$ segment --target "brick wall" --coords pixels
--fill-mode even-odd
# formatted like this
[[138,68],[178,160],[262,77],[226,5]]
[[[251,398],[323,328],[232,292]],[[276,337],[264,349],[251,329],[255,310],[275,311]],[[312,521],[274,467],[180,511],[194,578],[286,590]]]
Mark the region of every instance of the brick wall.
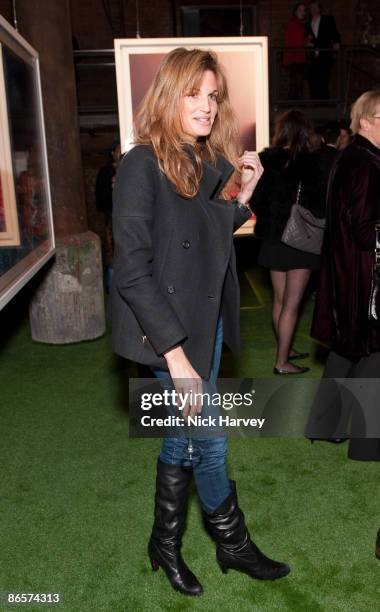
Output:
[[[135,2],[116,0],[108,2],[112,14],[107,17],[102,0],[71,0],[72,26],[81,48],[112,48],[114,36],[119,36],[124,32],[125,37],[136,37],[136,9]],[[344,44],[352,44],[360,40],[360,24],[357,17],[357,7],[361,4],[367,5],[369,14],[373,15],[372,29],[380,30],[380,14],[380,2],[376,0],[324,0],[325,13],[335,16]],[[141,37],[171,37],[175,35],[176,29],[176,14],[175,3],[170,0],[152,0],[148,3],[140,0],[139,11],[140,33]],[[268,36],[272,45],[282,45],[284,29],[295,3],[291,0],[257,0],[251,3],[256,5],[257,19],[257,34]],[[228,4],[240,5],[238,0],[228,0]],[[5,0],[0,0],[0,5],[11,4]],[[202,0],[194,1],[195,5],[202,5]],[[208,5],[215,2],[208,0],[203,0]]]
[[[135,2],[124,0],[109,0],[106,4],[109,8],[108,16],[105,10],[103,0],[71,0],[72,29],[82,49],[101,48],[113,48],[113,37],[119,36],[134,37],[136,33],[136,11]],[[352,44],[362,41],[363,31],[367,28],[371,37],[380,37],[380,2],[376,0],[324,0],[325,12],[335,16],[344,44]],[[176,27],[176,13],[174,0],[151,0],[147,2],[139,0],[140,33],[142,37],[170,37],[175,35]],[[257,20],[257,35],[267,35],[272,45],[282,45],[284,27],[295,3],[291,0],[256,0]],[[12,23],[12,0],[0,0],[0,14]],[[194,0],[194,4],[211,4],[210,0]],[[238,0],[228,0],[228,4],[239,4]]]
[[3,17],[13,25],[13,21],[12,16],[13,15],[12,10],[12,0],[0,0],[0,15]]

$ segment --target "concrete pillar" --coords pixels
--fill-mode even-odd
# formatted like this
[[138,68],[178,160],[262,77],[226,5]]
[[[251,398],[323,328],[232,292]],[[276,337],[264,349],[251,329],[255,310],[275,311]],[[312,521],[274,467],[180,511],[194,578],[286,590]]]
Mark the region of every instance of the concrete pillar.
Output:
[[105,318],[102,275],[101,246],[100,238],[92,232],[88,232],[58,239],[56,260],[48,274],[46,274],[36,290],[30,305],[30,318],[32,325],[32,336],[34,340],[55,344],[68,343],[94,339],[103,334],[105,330]]
[[19,32],[39,53],[50,179],[55,233],[57,241],[57,251],[54,264],[47,267],[46,276],[32,300],[30,307],[30,320],[33,339],[44,342],[63,343],[84,340],[97,337],[105,331],[104,302],[99,240],[95,234],[88,232],[80,142],[69,4],[69,0],[17,0],[17,16]]

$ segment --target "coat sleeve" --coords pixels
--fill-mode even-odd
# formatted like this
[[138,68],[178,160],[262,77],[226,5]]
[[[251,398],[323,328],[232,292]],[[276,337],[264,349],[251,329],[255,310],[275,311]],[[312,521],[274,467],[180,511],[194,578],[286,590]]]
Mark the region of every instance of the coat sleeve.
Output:
[[268,212],[267,192],[266,187],[268,173],[265,175],[265,170],[257,185],[251,199],[250,205],[252,210],[257,216],[264,212]]
[[162,292],[153,274],[153,261],[155,254],[153,231],[155,196],[155,182],[157,174],[157,168],[151,155],[138,145],[120,161],[113,196],[114,274],[113,281],[118,292],[131,308],[138,322],[158,355],[183,342],[187,335],[167,296]]
[[349,183],[351,191],[347,196],[349,199],[350,205],[347,212],[347,221],[349,228],[351,239],[363,250],[370,250],[375,248],[375,224],[380,218],[380,204],[379,200],[380,186],[380,170],[375,165],[367,162],[357,169],[358,171]]
[[235,231],[251,218],[251,212],[248,207],[240,208],[238,204],[235,200],[233,203],[234,207],[234,231]]

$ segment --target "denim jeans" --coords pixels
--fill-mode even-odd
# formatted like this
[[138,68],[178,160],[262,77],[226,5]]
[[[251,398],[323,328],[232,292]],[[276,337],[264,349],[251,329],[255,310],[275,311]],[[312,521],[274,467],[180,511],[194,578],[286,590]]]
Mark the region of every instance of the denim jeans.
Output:
[[[160,461],[172,465],[181,465],[185,467],[192,467],[198,494],[203,508],[206,512],[212,512],[218,508],[231,492],[231,488],[227,473],[226,463],[227,441],[225,434],[220,436],[200,439],[196,438],[178,437],[164,438],[160,454]],[[220,363],[223,339],[223,328],[222,319],[219,317],[216,333],[211,370],[209,381],[203,381],[203,393],[217,393],[216,384]],[[156,368],[151,368],[156,377],[168,387],[172,388],[172,382],[168,371]],[[188,453],[189,443],[193,448],[192,457]]]

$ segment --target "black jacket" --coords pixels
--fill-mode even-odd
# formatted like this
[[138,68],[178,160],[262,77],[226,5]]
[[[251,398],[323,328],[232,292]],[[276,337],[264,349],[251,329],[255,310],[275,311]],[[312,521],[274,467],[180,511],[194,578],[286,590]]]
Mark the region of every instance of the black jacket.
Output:
[[311,21],[307,22],[305,26],[306,35],[310,36],[312,44],[317,48],[324,49],[328,49],[332,48],[333,44],[341,42],[341,38],[336,26],[335,17],[326,15],[321,15],[320,23],[319,26],[318,35],[316,38],[312,28]]
[[271,147],[260,153],[260,158],[264,168],[264,172],[253,195],[251,206],[257,217],[255,232],[256,237],[263,239],[280,240],[292,208],[295,201],[300,180],[302,185],[300,204],[308,209],[316,216],[321,218],[325,216],[325,205],[327,182],[326,163],[318,151],[312,153],[306,152],[298,154],[294,160],[290,160],[290,156],[288,150],[281,147]]
[[166,361],[162,354],[178,344],[182,345],[192,365],[202,378],[208,379],[211,366],[217,320],[220,312],[223,316],[224,340],[233,351],[239,350],[239,293],[232,233],[249,218],[249,212],[240,210],[236,204],[222,200],[217,197],[233,170],[232,165],[220,155],[216,168],[207,162],[203,162],[203,175],[197,196],[187,200],[176,193],[171,183],[159,169],[156,157],[150,146],[140,145],[133,148],[121,161],[118,168],[114,190],[113,230],[115,247],[112,293],[112,339],[114,352],[139,363],[166,368]]

